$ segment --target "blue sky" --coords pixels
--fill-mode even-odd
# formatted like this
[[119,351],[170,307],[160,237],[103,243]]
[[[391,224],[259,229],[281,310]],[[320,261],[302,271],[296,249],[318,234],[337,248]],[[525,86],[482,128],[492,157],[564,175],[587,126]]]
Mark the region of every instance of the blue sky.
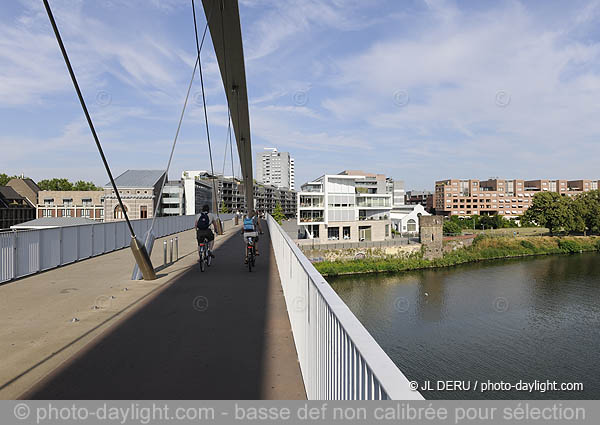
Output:
[[[296,159],[297,183],[345,169],[362,169],[404,179],[408,189],[432,189],[435,180],[446,178],[600,178],[598,163],[600,143],[600,5],[598,1],[550,1],[326,0],[240,0],[254,153],[268,146],[291,152]],[[114,174],[128,169],[165,167],[195,58],[195,45],[190,1],[184,0],[54,0],[50,2]],[[3,1],[0,12],[0,172],[29,175],[35,179],[62,177],[105,183],[107,179],[40,0]],[[199,84],[196,78],[169,176],[178,177],[184,169],[209,169]],[[209,38],[202,52],[216,171],[222,171],[227,127],[225,96]],[[199,21],[204,27],[205,19],[199,3]]]

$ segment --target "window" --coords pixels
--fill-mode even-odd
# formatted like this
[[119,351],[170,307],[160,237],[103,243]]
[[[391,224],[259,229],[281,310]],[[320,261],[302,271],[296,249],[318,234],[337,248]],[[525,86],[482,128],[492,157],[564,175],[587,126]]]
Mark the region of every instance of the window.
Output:
[[44,205],[47,206],[53,206],[54,202],[54,199],[52,198],[46,198],[48,199],[44,199]]
[[410,232],[414,232],[417,230],[416,227],[416,221],[413,219],[409,219],[407,222],[407,231]]
[[42,216],[45,217],[51,217],[52,215],[52,211],[49,209],[46,209],[42,210]]
[[[125,217],[120,205],[117,205],[114,210],[114,218],[117,219],[124,219]],[[125,211],[127,211],[127,209],[125,206]]]
[[63,201],[63,205],[66,206],[71,206],[73,205],[73,201],[72,198],[64,198]]
[[344,240],[348,240],[351,239],[351,229],[349,226],[345,226],[344,228],[343,226],[343,238]]
[[339,240],[339,227],[329,227],[328,230],[328,240]]
[[86,198],[82,199],[82,205],[85,207],[91,207],[92,205],[92,199],[90,198]]
[[83,209],[82,213],[82,217],[84,217],[89,218],[90,216],[90,210],[88,209]]
[[64,209],[63,212],[63,216],[66,217],[72,217],[72,210],[70,209]]
[[147,218],[147,206],[140,206],[140,218]]

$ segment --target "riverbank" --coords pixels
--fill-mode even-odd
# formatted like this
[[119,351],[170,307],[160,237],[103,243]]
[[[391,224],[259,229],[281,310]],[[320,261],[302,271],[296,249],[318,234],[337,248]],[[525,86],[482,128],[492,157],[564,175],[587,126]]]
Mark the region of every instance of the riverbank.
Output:
[[600,237],[590,236],[553,237],[549,236],[527,237],[491,237],[481,235],[475,238],[472,245],[446,252],[442,258],[431,260],[424,259],[421,251],[405,256],[368,257],[363,259],[315,262],[314,265],[323,276],[330,276],[367,273],[398,272],[421,269],[453,266],[460,264],[496,259],[555,254],[572,254],[593,251],[600,251]]

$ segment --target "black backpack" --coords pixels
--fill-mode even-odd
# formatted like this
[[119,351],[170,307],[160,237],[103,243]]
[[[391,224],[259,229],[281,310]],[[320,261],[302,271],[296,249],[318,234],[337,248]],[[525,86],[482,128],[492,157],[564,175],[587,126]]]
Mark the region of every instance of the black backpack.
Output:
[[209,228],[210,226],[210,220],[208,214],[205,212],[203,212],[198,219],[196,227],[200,230],[205,230]]

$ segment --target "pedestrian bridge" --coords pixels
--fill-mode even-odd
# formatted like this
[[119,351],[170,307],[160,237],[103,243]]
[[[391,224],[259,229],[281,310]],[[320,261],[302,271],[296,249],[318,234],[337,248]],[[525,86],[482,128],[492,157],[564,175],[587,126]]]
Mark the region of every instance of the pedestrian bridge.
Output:
[[[158,228],[160,233],[151,256],[158,278],[152,281],[130,280],[134,259],[129,250],[110,244],[111,250],[74,261],[73,254],[86,246],[88,230],[67,231],[71,235],[49,244],[50,235],[26,234],[28,243],[12,246],[5,236],[1,246],[2,272],[5,282],[0,287],[0,358],[0,397],[5,398],[59,399],[421,399],[421,394],[409,390],[409,382],[277,223],[269,216],[259,244],[261,253],[255,269],[249,273],[243,262],[244,246],[237,227],[231,221],[225,223],[225,234],[216,237],[214,264],[203,274],[198,267],[194,232],[183,217],[164,217]],[[69,264],[43,270],[44,259],[54,250],[71,253]],[[24,277],[8,280],[7,267],[14,273],[25,268],[18,264],[29,254],[33,258],[27,261],[39,269]],[[178,240],[178,251],[171,261],[170,240]],[[165,264],[164,241],[169,251]],[[79,246],[75,252],[72,244],[76,239]],[[12,257],[16,251],[21,259]]]

